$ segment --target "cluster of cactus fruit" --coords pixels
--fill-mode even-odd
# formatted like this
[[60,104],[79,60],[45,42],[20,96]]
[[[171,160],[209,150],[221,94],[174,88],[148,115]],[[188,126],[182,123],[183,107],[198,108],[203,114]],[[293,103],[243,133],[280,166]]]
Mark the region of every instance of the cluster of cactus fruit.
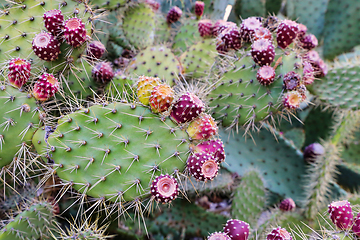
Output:
[[[176,6],[169,6],[167,1],[141,0],[134,1],[22,0],[0,4],[0,59],[2,63],[0,92],[0,239],[191,239],[197,237],[213,240],[246,240],[258,237],[270,240],[289,240],[305,236],[331,238],[345,236],[352,239],[360,237],[360,212],[355,218],[350,202],[356,202],[360,176],[358,162],[354,159],[358,149],[360,116],[358,95],[359,59],[325,64],[321,54],[322,42],[317,32],[310,32],[305,25],[281,16],[239,16],[221,19],[215,14],[227,1],[168,1]],[[237,0],[233,11],[247,13],[253,4]],[[336,230],[329,224],[321,226],[325,217],[315,220],[316,214],[327,211]],[[286,6],[290,18],[292,0]],[[353,176],[355,181],[348,180],[346,174]]]

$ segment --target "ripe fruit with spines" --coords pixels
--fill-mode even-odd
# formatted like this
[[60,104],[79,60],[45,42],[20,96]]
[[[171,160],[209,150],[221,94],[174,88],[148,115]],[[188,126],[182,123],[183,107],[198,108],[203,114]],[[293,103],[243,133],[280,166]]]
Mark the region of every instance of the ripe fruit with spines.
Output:
[[244,19],[241,25],[240,26],[240,31],[242,40],[246,42],[250,42],[253,38],[255,30],[261,27],[261,23],[257,17],[250,17],[245,19]]
[[236,26],[231,26],[233,27],[228,27],[221,32],[217,37],[217,47],[216,49],[220,52],[226,52],[230,50],[231,49],[237,50],[241,48],[242,44],[241,42],[240,29]]
[[168,174],[160,174],[162,175],[156,177],[151,184],[151,194],[156,201],[163,203],[169,203],[174,200],[177,196],[179,192],[178,191],[178,184],[176,179]]
[[49,33],[44,32],[37,34],[34,38],[32,44],[32,48],[35,54],[41,59],[47,61],[53,61],[57,59],[61,51],[60,50],[60,42],[52,35]]
[[181,123],[185,123],[191,121],[199,116],[205,109],[205,105],[195,94],[190,92],[186,92],[186,93],[181,94],[179,98],[175,100],[170,113],[172,119],[176,122],[180,124]]
[[67,43],[75,48],[80,47],[86,41],[87,37],[87,32],[85,26],[85,25],[82,20],[82,19],[75,17],[67,20],[64,24],[63,36]]
[[92,72],[92,76],[96,82],[101,83],[106,83],[110,82],[113,78],[114,76],[114,72],[113,70],[110,62],[99,62],[93,67]]
[[62,10],[55,9],[51,9],[53,10],[46,11],[43,16],[44,23],[47,30],[49,32],[54,36],[57,37],[62,33],[62,30],[64,22],[64,17],[61,11]]
[[294,90],[300,85],[301,81],[301,76],[293,71],[289,71],[291,72],[286,73],[283,80],[284,85],[284,89],[289,90]]
[[195,15],[196,15],[198,19],[200,19],[204,12],[205,3],[201,1],[196,1],[195,3],[194,12],[195,10]]
[[332,202],[332,203],[328,205],[328,210],[329,216],[332,221],[339,229],[344,230],[351,228],[353,224],[353,217],[352,208],[350,202],[346,200],[342,200],[344,201],[340,201]]
[[21,88],[27,81],[30,77],[31,67],[31,63],[27,61],[24,59],[19,58],[15,58],[10,60],[8,68],[8,77],[10,84],[14,86],[14,87]]
[[275,228],[268,234],[266,239],[269,240],[292,240],[292,238],[290,234],[286,229],[280,227],[276,227],[278,228]]
[[257,80],[258,80],[260,84],[265,86],[269,85],[274,82],[275,78],[275,71],[273,67],[269,66],[262,66],[262,67],[258,69],[257,74]]
[[325,153],[325,149],[324,148],[321,144],[317,143],[313,143],[305,147],[303,154],[304,160],[309,163],[311,163],[315,162],[316,158],[317,157],[324,154]]
[[205,181],[212,180],[217,176],[219,168],[219,163],[217,163],[215,159],[209,154],[205,152],[201,152],[197,153],[191,153],[187,160],[187,169],[191,176],[193,176],[196,180],[201,181]]
[[141,103],[145,105],[149,105],[149,99],[154,88],[159,85],[161,84],[161,80],[158,78],[143,76],[139,76],[137,84],[137,93],[138,99]]
[[359,238],[360,236],[360,214],[359,212],[355,218],[354,217],[354,222],[352,228],[353,233],[357,235]]
[[308,29],[307,28],[304,24],[299,23],[298,26],[298,32],[297,36],[299,40],[300,39],[301,40],[306,34]]
[[218,130],[217,124],[216,124],[214,120],[209,114],[203,113],[202,114],[190,123],[187,129],[190,138],[198,140],[206,140],[216,135]]
[[145,3],[149,5],[153,10],[154,12],[158,11],[158,10],[160,7],[160,3],[156,2],[156,0],[145,0]]
[[290,110],[293,109],[297,109],[300,107],[300,103],[304,100],[302,100],[303,98],[299,92],[297,91],[291,91],[284,93],[284,94],[282,98],[282,103],[285,108]]
[[312,66],[308,61],[304,61],[303,64],[303,75],[302,80],[305,85],[309,85],[313,83],[315,79],[314,74],[314,70]]
[[223,232],[215,232],[211,234],[210,234],[207,239],[208,240],[231,240],[231,239],[228,235]]
[[279,209],[285,212],[291,211],[295,210],[296,206],[296,205],[292,198],[287,198],[283,200],[282,200],[279,206]]
[[182,15],[182,11],[179,7],[175,6],[171,8],[167,14],[167,18],[166,16],[167,22],[169,24],[171,24],[178,21],[181,17]]
[[243,221],[236,219],[229,219],[225,225],[223,230],[231,239],[232,240],[247,240],[249,236],[250,226],[249,224]]
[[201,143],[200,143],[194,147],[194,152],[198,153],[203,152],[210,154],[219,164],[225,161],[226,156],[225,153],[224,146],[223,142],[219,139],[215,139],[217,140],[208,140]]
[[198,25],[198,30],[200,34],[201,37],[210,37],[212,36],[213,24],[211,20],[207,19],[202,19],[204,20],[199,20]]
[[312,49],[317,47],[318,45],[318,40],[315,35],[311,34],[307,34],[309,35],[304,36],[300,41],[302,48],[306,49],[307,50],[312,50]]
[[49,99],[55,95],[55,94],[59,89],[59,85],[60,85],[58,81],[52,74],[46,73],[42,75],[41,75],[35,84],[33,88],[33,89],[32,93],[35,98],[36,99],[40,101],[45,101]]
[[255,63],[261,66],[268,65],[269,65],[274,61],[275,57],[275,49],[273,45],[270,40],[264,39],[259,39],[252,43],[251,48],[251,54]]
[[100,59],[103,55],[104,54],[106,49],[104,45],[99,41],[93,41],[88,45],[87,52],[87,56],[91,58],[89,59]]
[[214,24],[212,31],[212,35],[215,37],[217,37],[223,30],[229,26],[236,26],[236,24],[232,22],[227,22],[221,19],[219,20],[217,20]]
[[290,45],[296,38],[298,33],[298,23],[295,22],[291,20],[286,20],[283,20],[279,25],[277,29],[277,42],[279,47],[284,49]]
[[169,85],[165,84],[160,84],[162,85],[155,86],[153,89],[149,98],[149,101],[152,112],[156,113],[160,113],[168,110],[172,103],[174,99],[174,92],[172,88]]
[[254,30],[253,38],[253,42],[254,41],[261,39],[269,39],[267,40],[272,41],[273,37],[272,38],[272,34],[269,29],[262,27],[260,27]]

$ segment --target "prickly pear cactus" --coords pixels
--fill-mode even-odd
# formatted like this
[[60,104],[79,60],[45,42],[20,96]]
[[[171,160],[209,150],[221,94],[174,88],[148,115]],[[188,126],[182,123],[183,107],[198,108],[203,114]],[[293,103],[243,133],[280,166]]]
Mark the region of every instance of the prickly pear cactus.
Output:
[[190,46],[194,44],[201,39],[198,29],[198,21],[194,18],[196,17],[192,17],[184,20],[181,26],[177,32],[174,38],[174,43],[172,46],[172,50],[173,48],[176,54],[177,54],[185,52]]
[[162,173],[172,173],[176,171],[183,171],[189,148],[187,141],[187,134],[181,130],[169,119],[154,115],[146,108],[139,105],[120,103],[113,103],[108,105],[97,105],[63,116],[58,122],[57,129],[50,136],[48,140],[49,146],[49,156],[56,163],[58,176],[67,182],[72,183],[74,188],[90,196],[98,198],[102,197],[114,201],[122,200],[129,201],[135,198],[149,193],[149,183],[155,175]]

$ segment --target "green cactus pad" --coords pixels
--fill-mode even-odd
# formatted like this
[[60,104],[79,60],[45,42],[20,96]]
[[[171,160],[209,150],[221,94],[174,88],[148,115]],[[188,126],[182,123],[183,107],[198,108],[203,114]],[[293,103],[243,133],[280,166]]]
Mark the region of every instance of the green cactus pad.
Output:
[[358,81],[360,74],[360,68],[359,64],[351,63],[347,64],[342,62],[341,66],[335,67],[329,71],[325,78],[324,78],[319,81],[315,82],[314,89],[317,95],[323,100],[331,104],[332,106],[347,109],[351,109],[355,110],[359,108],[360,104],[360,95],[358,94],[360,89],[360,85]]
[[106,9],[110,10],[118,8],[121,6],[125,5],[128,1],[129,0],[105,0],[107,1],[99,0],[90,0],[89,2],[89,6],[90,4],[91,8],[96,9],[100,8],[102,9]]
[[183,21],[182,20],[182,24],[180,28],[177,32],[175,37],[174,38],[172,48],[176,54],[177,55],[186,51],[188,47],[192,46],[194,44],[200,40],[201,40],[200,34],[198,30],[198,22],[195,17],[191,17],[193,18],[188,18]]
[[238,134],[223,131],[219,131],[221,138],[225,140],[226,163],[224,167],[242,176],[247,172],[249,168],[254,168],[259,170],[269,190],[285,197],[290,197],[297,203],[304,199],[302,182],[304,177],[306,166],[301,152],[294,147],[291,143],[281,136],[276,133],[277,140],[271,132],[264,129],[259,132],[252,133],[252,138],[245,139],[243,136],[244,132],[240,130]]
[[96,198],[104,197],[109,200],[116,201],[122,198],[126,201],[132,200],[137,197],[149,194],[148,186],[155,175],[162,173],[172,173],[176,170],[183,171],[189,149],[187,141],[188,137],[186,133],[182,131],[169,119],[163,119],[151,113],[149,109],[135,104],[114,103],[106,106],[97,105],[66,115],[58,121],[58,127],[50,136],[48,140],[50,148],[49,155],[59,167],[57,171],[58,176],[65,181],[74,183],[73,187],[79,191]]
[[130,76],[132,79],[136,79],[142,75],[158,77],[170,85],[174,85],[178,78],[178,74],[181,73],[182,69],[181,65],[170,49],[165,46],[158,45],[158,46],[147,47],[145,50],[139,52],[128,65],[125,71],[125,74]]
[[0,168],[9,164],[13,159],[15,154],[22,148],[23,144],[29,145],[33,134],[39,126],[40,122],[40,112],[39,108],[36,104],[36,100],[29,94],[25,92],[21,92],[13,87],[0,84],[0,132]]
[[257,221],[260,215],[264,208],[265,204],[265,188],[264,183],[260,174],[256,171],[251,171],[244,174],[241,180],[240,184],[235,191],[232,203],[231,210],[231,214],[232,218],[240,219],[243,221],[248,222],[252,226],[256,226]]
[[145,4],[138,4],[140,5],[131,6],[125,11],[122,26],[123,24],[123,29],[125,36],[128,40],[135,48],[142,49],[153,44],[155,36],[155,14],[153,10],[149,6]]
[[236,14],[241,16],[242,19],[245,19],[249,17],[256,16],[265,16],[265,6],[266,0],[241,0],[241,10],[240,12],[236,12]]
[[283,133],[285,138],[292,142],[296,147],[296,148],[300,149],[303,147],[305,140],[305,131],[301,128],[294,128],[292,129],[287,131]]
[[180,56],[180,60],[184,69],[184,73],[185,77],[195,78],[199,78],[209,76],[211,72],[211,68],[213,67],[217,55],[216,46],[214,39],[204,39],[192,46]]
[[155,22],[156,27],[155,36],[155,44],[163,44],[168,41],[171,36],[171,33],[170,28],[164,16],[159,14],[160,15],[156,15]]
[[41,237],[49,237],[48,229],[51,225],[53,216],[52,210],[53,208],[51,204],[47,202],[37,202],[29,205],[13,219],[9,220],[9,223],[3,227],[0,231],[0,240],[7,240],[11,239],[15,240],[34,239],[38,239]]
[[282,0],[266,0],[265,7],[265,14],[266,14],[265,16],[269,14],[271,14],[278,15],[276,14],[280,11],[282,3]]
[[348,0],[331,0],[328,4],[325,17],[323,54],[325,58],[332,59],[338,55],[344,52],[350,51],[354,47],[360,44],[359,31],[358,24],[360,20],[360,17],[358,13],[360,6],[360,1]]
[[133,102],[136,98],[135,89],[134,91],[133,86],[135,82],[127,77],[123,74],[119,74],[114,77],[112,81],[108,84],[104,92],[108,94],[106,95],[113,99],[124,99],[130,102]]

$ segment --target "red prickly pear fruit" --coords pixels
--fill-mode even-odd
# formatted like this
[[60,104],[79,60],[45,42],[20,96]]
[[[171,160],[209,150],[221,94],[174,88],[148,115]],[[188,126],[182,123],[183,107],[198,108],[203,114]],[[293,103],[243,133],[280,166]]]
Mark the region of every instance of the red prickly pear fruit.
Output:
[[275,78],[275,70],[273,67],[269,66],[262,66],[262,67],[258,69],[257,74],[257,80],[258,80],[260,84],[265,86],[269,85],[274,82]]
[[149,100],[150,105],[151,109],[154,113],[158,113],[166,111],[171,105],[174,99],[174,92],[172,88],[169,85],[165,84],[160,84],[162,85],[155,86],[151,93]]
[[94,59],[100,59],[104,53],[106,49],[104,45],[100,42],[98,41],[94,41],[90,43],[87,50],[87,56]]
[[297,93],[298,91],[299,93],[302,97],[302,101],[305,101],[307,97],[306,95],[307,89],[304,84],[300,84],[296,89]]
[[175,199],[177,197],[178,193],[178,184],[175,178],[174,177],[167,174],[165,175],[161,175],[156,177],[153,181],[150,188],[151,194],[154,198],[157,201],[163,203],[168,203]]
[[353,216],[352,209],[350,204],[351,203],[346,200],[342,200],[344,201],[340,201],[332,202],[332,203],[328,205],[328,213],[330,214],[330,218],[332,221],[339,229],[344,230],[351,228],[353,224]]
[[353,223],[352,229],[353,233],[357,235],[359,238],[360,236],[360,213],[358,213],[354,220],[354,225]]
[[268,65],[269,65],[274,61],[275,55],[275,49],[273,45],[270,40],[264,39],[260,39],[256,41],[251,45],[251,54],[254,61],[256,63],[261,66]]
[[303,98],[299,92],[297,91],[291,91],[286,93],[285,93],[282,99],[282,103],[285,108],[290,109],[298,109],[300,106],[301,101],[302,103]]
[[314,70],[312,66],[309,62],[305,61],[303,63],[303,77],[302,79],[305,85],[309,85],[313,83],[315,78],[314,75]]
[[291,71],[286,74],[285,75],[283,81],[285,90],[294,90],[299,86],[301,78],[301,76],[293,71]]
[[146,0],[145,3],[149,5],[153,10],[155,13],[160,7],[160,3],[159,3],[154,0]]
[[300,40],[302,48],[307,49],[305,50],[310,50],[318,46],[318,41],[315,35],[311,34],[309,34],[305,36]]
[[306,162],[311,163],[315,162],[316,157],[324,154],[325,153],[325,149],[324,148],[321,144],[317,143],[313,143],[304,148],[303,157]]
[[323,77],[327,75],[328,71],[327,65],[325,63],[321,58],[314,66],[313,64],[314,69],[314,73],[315,77]]
[[205,3],[201,1],[196,1],[195,4],[195,15],[199,18],[203,15],[204,11]]
[[201,37],[211,37],[212,35],[213,25],[211,20],[205,19],[204,20],[200,20],[198,23],[198,30],[200,34]]
[[187,168],[190,174],[197,180],[201,181],[205,181],[212,180],[217,176],[219,168],[219,165],[213,157],[209,154],[205,152],[202,152],[198,153],[194,153],[190,155],[187,161]]
[[15,58],[10,60],[8,70],[8,77],[10,84],[18,88],[21,88],[27,81],[30,78],[31,64],[25,60],[20,58]]
[[75,17],[67,20],[64,25],[64,37],[67,43],[72,46],[76,48],[82,45],[86,40],[87,34],[86,30],[85,25],[81,19]]
[[250,225],[247,223],[246,222],[235,219],[232,219],[228,220],[223,230],[231,239],[232,240],[247,240],[249,236],[249,233]]
[[253,39],[255,41],[261,39],[266,39],[270,41],[272,41],[273,37],[272,39],[272,34],[269,29],[263,27],[259,27],[259,28],[254,30]]
[[215,160],[219,163],[221,163],[225,161],[225,156],[226,158],[223,142],[219,139],[215,139],[217,140],[209,140],[201,143],[195,146],[194,151],[195,152],[199,153],[200,152],[204,152],[209,154],[212,155]]
[[212,233],[212,234],[208,236],[207,240],[231,240],[231,238],[224,233],[222,232],[216,232]]
[[45,12],[43,16],[45,27],[49,33],[50,32],[53,36],[58,37],[62,32],[62,30],[64,22],[64,17],[61,11],[61,10],[54,9],[46,12]]
[[37,34],[34,38],[32,44],[32,48],[35,54],[41,59],[47,61],[53,61],[57,59],[59,54],[60,54],[60,44],[58,40],[52,35],[49,33],[44,32]]
[[277,42],[279,47],[284,49],[290,45],[295,39],[297,35],[298,31],[298,23],[295,22],[290,20],[283,20],[279,25],[277,31]]
[[216,37],[223,31],[229,27],[236,27],[236,24],[232,22],[227,22],[223,20],[217,20],[214,25],[212,29],[212,34],[215,38]]
[[92,72],[92,76],[94,79],[96,81],[100,83],[106,83],[111,81],[114,76],[114,72],[113,70],[110,62],[99,62],[93,67]]
[[180,19],[182,15],[182,11],[179,7],[175,6],[174,7],[170,9],[167,15],[167,23],[170,24],[176,22]]
[[293,211],[296,207],[296,205],[292,198],[286,198],[288,199],[284,199],[281,203],[280,202],[279,209],[286,212],[291,211]]
[[171,112],[171,117],[175,122],[180,123],[184,123],[190,121],[191,121],[197,117],[205,110],[205,106],[203,102],[195,95],[193,93],[187,92],[183,94],[182,94],[177,101],[173,104]]
[[46,73],[41,76],[35,84],[33,90],[33,95],[36,99],[41,101],[45,101],[53,97],[58,90],[59,86],[59,83],[57,79],[51,74]]
[[250,17],[244,20],[243,21],[240,27],[240,31],[242,40],[246,42],[250,42],[253,39],[255,30],[261,27],[261,23],[257,17]]
[[229,49],[233,49],[236,50],[241,48],[241,41],[239,28],[235,26],[236,27],[228,27],[219,34],[217,38],[217,50],[220,52],[225,52],[229,50]]
[[269,240],[292,240],[292,238],[290,234],[286,229],[279,227],[278,228],[274,228],[271,232],[271,233],[268,234],[266,239]]
[[302,24],[298,24],[298,32],[297,36],[299,40],[300,38],[300,40],[306,35],[307,31],[308,30],[306,26]]
[[203,114],[190,123],[187,129],[188,134],[192,139],[201,140],[205,140],[217,134],[218,128],[213,118],[208,114]]

